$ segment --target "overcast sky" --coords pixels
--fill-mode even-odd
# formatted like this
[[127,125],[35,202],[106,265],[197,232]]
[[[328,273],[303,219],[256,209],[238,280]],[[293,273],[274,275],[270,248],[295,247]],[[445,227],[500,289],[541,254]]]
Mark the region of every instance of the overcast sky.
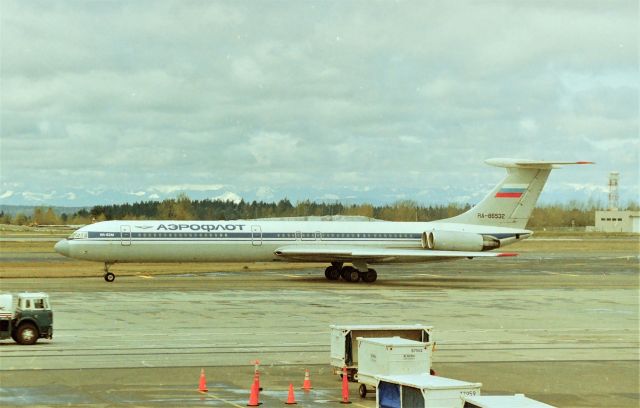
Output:
[[174,197],[181,190],[196,198],[226,196],[268,200],[297,199],[389,202],[410,198],[422,203],[460,201],[473,203],[503,176],[503,170],[484,165],[483,160],[494,157],[596,161],[598,165],[566,168],[553,173],[541,199],[550,202],[589,197],[605,201],[608,172],[621,171],[621,201],[638,200],[639,178],[639,14],[637,1],[69,1],[4,1],[0,1],[1,84],[1,171],[0,204],[45,204],[84,205]]

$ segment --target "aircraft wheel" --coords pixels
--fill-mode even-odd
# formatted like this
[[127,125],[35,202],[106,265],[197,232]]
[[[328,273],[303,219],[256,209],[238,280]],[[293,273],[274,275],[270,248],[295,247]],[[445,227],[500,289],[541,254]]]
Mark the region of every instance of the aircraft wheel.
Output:
[[358,389],[359,394],[361,398],[366,398],[367,390],[365,384],[360,384],[359,388]]
[[330,266],[325,269],[325,277],[329,280],[338,280],[340,277],[341,272],[339,267],[334,266]]
[[109,272],[108,272],[104,274],[104,280],[108,282],[113,282],[115,279],[115,275],[113,273]]
[[348,282],[358,282],[360,278],[360,274],[358,270],[353,267],[349,266],[347,266],[342,269],[342,274],[341,274],[344,280]]
[[367,283],[372,283],[376,281],[377,279],[377,273],[374,269],[370,269],[366,272],[362,273],[362,280]]

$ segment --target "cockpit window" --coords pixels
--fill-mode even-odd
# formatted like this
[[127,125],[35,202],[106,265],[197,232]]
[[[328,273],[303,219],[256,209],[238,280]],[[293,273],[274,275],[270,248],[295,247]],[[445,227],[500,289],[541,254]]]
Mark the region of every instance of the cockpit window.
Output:
[[74,239],[84,239],[88,238],[88,233],[84,231],[76,231],[67,238],[71,240]]

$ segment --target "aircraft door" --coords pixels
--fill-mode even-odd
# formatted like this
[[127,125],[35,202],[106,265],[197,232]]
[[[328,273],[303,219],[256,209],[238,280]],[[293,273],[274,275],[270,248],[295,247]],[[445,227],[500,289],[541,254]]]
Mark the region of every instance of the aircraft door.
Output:
[[301,240],[304,241],[311,241],[320,240],[320,232],[311,232],[305,233],[307,232],[302,232],[301,235]]
[[261,227],[258,225],[252,225],[251,228],[252,245],[255,246],[261,246],[262,244],[262,234]]
[[131,227],[127,225],[122,225],[120,226],[121,238],[121,245],[126,246],[130,246],[131,244]]

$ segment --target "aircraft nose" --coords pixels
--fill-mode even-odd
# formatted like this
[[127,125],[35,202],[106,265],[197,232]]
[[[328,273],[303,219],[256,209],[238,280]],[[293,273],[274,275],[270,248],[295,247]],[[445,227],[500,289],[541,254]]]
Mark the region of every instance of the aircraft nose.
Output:
[[55,244],[54,249],[56,252],[62,255],[69,257],[70,250],[68,241],[66,239],[60,241]]

